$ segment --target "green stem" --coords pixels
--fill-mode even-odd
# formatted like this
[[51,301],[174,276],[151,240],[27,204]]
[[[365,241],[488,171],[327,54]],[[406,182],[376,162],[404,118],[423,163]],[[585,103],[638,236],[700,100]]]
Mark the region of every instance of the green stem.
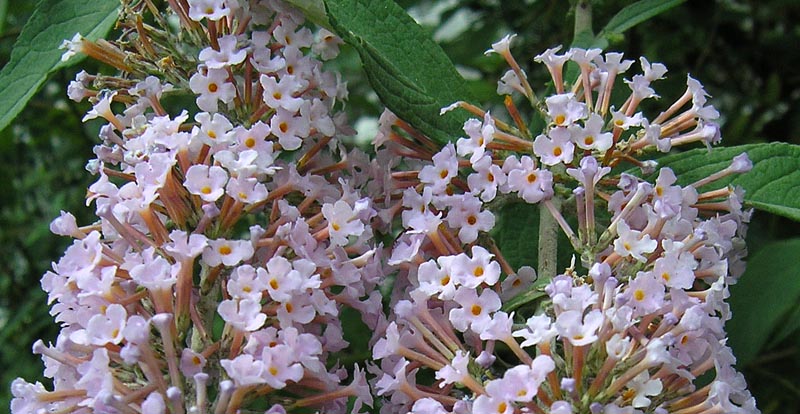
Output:
[[578,39],[582,33],[587,32],[593,36],[592,25],[592,15],[591,0],[578,0],[575,5],[574,39]]
[[[544,278],[551,279],[556,275],[557,261],[557,249],[558,225],[552,214],[546,208],[540,208],[539,221],[538,260],[538,266],[537,273],[539,278]],[[556,195],[550,201],[557,210],[560,210],[562,202]]]

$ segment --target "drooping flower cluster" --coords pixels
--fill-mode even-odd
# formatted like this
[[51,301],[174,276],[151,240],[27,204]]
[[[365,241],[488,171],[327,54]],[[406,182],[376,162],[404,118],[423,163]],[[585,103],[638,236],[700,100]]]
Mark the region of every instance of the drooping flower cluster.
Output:
[[[339,315],[344,304],[377,314],[381,306],[380,295],[371,294],[383,276],[381,246],[375,244],[370,223],[377,212],[365,189],[380,177],[369,173],[377,166],[356,149],[347,154],[336,137],[349,131],[342,117],[334,113],[335,102],[345,98],[345,90],[335,74],[323,70],[321,60],[337,55],[339,41],[326,30],[315,34],[302,25],[303,16],[280,1],[193,0],[169,3],[168,10],[157,11],[150,2],[124,1],[120,18],[124,36],[117,42],[91,42],[78,37],[70,43],[71,52],[80,51],[123,70],[121,77],[81,73],[69,88],[69,97],[79,101],[88,97],[94,106],[84,119],[100,118],[106,121],[89,170],[99,177],[89,189],[88,202],[94,203],[99,222],[80,227],[73,216],[64,212],[50,227],[55,233],[76,239],[42,281],[61,331],[55,344],[36,343],[33,350],[43,357],[54,391],[19,379],[14,382],[11,412],[195,413],[280,412],[305,407],[325,407],[326,412],[344,412],[348,398],[355,398],[354,411],[373,403],[363,370],[357,365],[348,372],[328,357],[347,346]],[[191,94],[200,111],[168,113],[167,96]],[[378,320],[366,320],[374,328]]]
[[[651,118],[638,110],[641,101],[657,96],[649,84],[663,77],[667,68],[640,58],[642,73],[625,80],[631,92],[622,101],[610,96],[617,78],[633,66],[618,53],[603,53],[598,49],[571,49],[560,56],[556,47],[536,57],[551,73],[555,94],[540,101],[508,49],[512,37],[506,37],[487,52],[501,54],[512,67],[498,84],[499,94],[523,94],[545,126],[535,137],[510,97],[505,100],[514,124],[507,123],[469,104],[460,102],[443,110],[463,108],[480,117],[464,123],[466,136],[436,152],[422,137],[388,128],[395,120],[386,114],[382,141],[402,155],[425,160],[401,178],[404,231],[395,245],[389,263],[398,267],[389,324],[378,336],[373,350],[376,394],[384,397],[382,412],[509,414],[515,412],[554,413],[746,413],[758,412],[727,345],[723,325],[731,315],[725,302],[729,286],[742,273],[743,236],[750,213],[742,211],[740,191],[731,188],[703,191],[703,186],[731,174],[747,171],[751,165],[745,154],[734,159],[730,167],[692,184],[680,185],[671,169],[659,169],[653,184],[629,173],[611,174],[612,167],[631,162],[642,175],[655,175],[656,162],[639,159],[650,150],[668,151],[674,146],[700,141],[709,145],[720,141],[714,108],[705,104],[707,95],[697,81],[688,77],[686,93],[666,110]],[[514,270],[488,232],[494,227],[496,210],[510,203],[537,204],[564,232],[572,247],[572,263],[556,269],[555,249],[540,245],[539,274],[528,265]],[[564,82],[564,66],[569,60],[581,69],[576,82]],[[507,227],[501,230],[527,232],[531,229]]]
[[[709,146],[719,141],[718,116],[701,85],[689,76],[685,93],[655,117],[638,110],[642,101],[657,96],[650,85],[665,75],[666,67],[640,58],[641,73],[624,80],[631,92],[623,98],[611,95],[634,62],[596,49],[547,50],[536,58],[551,73],[553,94],[541,101],[511,53],[509,36],[487,51],[501,55],[512,67],[498,83],[511,123],[462,101],[442,110],[467,110],[476,116],[463,125],[467,136],[439,146],[387,111],[382,118],[374,156],[346,148],[337,138],[350,132],[336,104],[347,96],[337,74],[322,69],[322,62],[337,56],[339,40],[325,29],[313,34],[299,13],[279,0],[179,0],[161,12],[151,1],[122,0],[120,41],[89,42],[78,35],[67,43],[65,57],[82,52],[122,71],[120,76],[79,74],[68,90],[69,98],[94,104],[84,119],[106,120],[89,170],[98,177],[86,197],[100,219],[83,227],[67,212],[52,223],[52,232],[77,239],[41,281],[62,329],[55,344],[35,343],[55,390],[19,379],[13,383],[12,413],[211,413],[360,412],[380,395],[382,413],[699,413],[758,412],[726,344],[723,323],[731,316],[724,299],[742,271],[743,237],[749,217],[735,188],[708,190],[706,185],[751,167],[746,155],[735,158],[729,167],[696,182],[680,184],[672,170],[658,167],[646,154],[700,141]],[[515,268],[493,237],[498,212],[513,204],[537,206],[540,218],[538,262]],[[345,308],[354,309],[372,332],[372,361],[340,368],[338,358],[347,346],[340,317]],[[568,239],[572,263],[557,262],[555,234],[559,226]],[[534,118],[526,123],[511,94],[531,102]],[[564,79],[567,62],[578,68],[577,80]],[[194,107],[173,109],[182,96],[190,95]],[[387,247],[376,240],[396,234]],[[532,232],[523,227],[501,231]]]

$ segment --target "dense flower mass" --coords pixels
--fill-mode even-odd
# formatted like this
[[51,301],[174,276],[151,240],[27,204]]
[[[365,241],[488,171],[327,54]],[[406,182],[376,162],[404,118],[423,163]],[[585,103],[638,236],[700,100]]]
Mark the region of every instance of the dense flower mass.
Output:
[[[337,56],[339,39],[324,29],[312,33],[299,12],[278,0],[173,0],[161,12],[150,2],[124,1],[120,17],[123,36],[116,42],[91,42],[79,36],[67,42],[67,54],[84,53],[121,70],[120,76],[80,74],[68,89],[69,98],[94,104],[84,119],[105,120],[89,171],[97,177],[86,195],[99,220],[81,227],[69,212],[52,221],[52,232],[76,239],[41,281],[61,331],[55,344],[35,343],[33,351],[42,356],[54,390],[19,379],[13,383],[11,413],[211,413],[364,412],[435,414],[448,413],[653,413],[702,414],[758,412],[725,341],[728,287],[742,274],[745,249],[742,240],[749,219],[737,188],[706,189],[706,185],[752,167],[746,155],[735,158],[729,167],[691,184],[680,181],[673,171],[647,159],[647,154],[697,142],[710,146],[720,141],[717,115],[700,83],[688,76],[686,93],[655,117],[640,111],[640,102],[657,96],[650,85],[665,75],[666,67],[640,58],[641,73],[623,80],[631,92],[622,98],[611,95],[634,62],[598,49],[549,49],[535,58],[551,73],[553,94],[540,100],[510,51],[511,35],[491,46],[511,67],[498,84],[512,121],[462,101],[442,110],[466,110],[477,117],[464,123],[465,136],[440,146],[388,111],[383,114],[373,155],[346,147],[339,138],[352,133],[337,104],[348,95],[337,74],[324,70],[321,62]],[[538,262],[515,268],[493,237],[499,213],[521,205],[534,205],[540,219]],[[354,311],[371,332],[371,357],[340,366],[348,346],[341,317],[345,310]],[[174,110],[169,98],[190,95],[195,106]],[[513,100],[521,96],[533,106],[527,123]],[[567,62],[578,67],[577,80],[564,79]],[[558,251],[568,251],[571,263],[558,262]],[[556,245],[558,227],[570,245]]]
[[[124,2],[120,21],[127,35],[115,43],[82,41],[76,48],[128,72],[123,78],[81,73],[68,90],[74,100],[90,99],[94,106],[84,119],[101,118],[107,121],[89,168],[97,177],[88,195],[100,220],[82,227],[66,212],[52,223],[53,232],[77,239],[41,281],[62,330],[55,345],[36,344],[33,351],[42,355],[56,390],[16,380],[11,412],[231,413],[249,409],[279,413],[299,407],[322,407],[331,412],[343,410],[348,397],[371,406],[372,400],[363,370],[357,366],[348,373],[327,358],[346,347],[339,315],[344,304],[377,313],[381,298],[370,294],[382,277],[381,250],[372,237],[370,222],[377,211],[364,189],[380,176],[353,176],[347,158],[367,160],[356,150],[348,155],[335,137],[349,129],[333,106],[347,95],[336,74],[322,70],[322,60],[336,56],[338,41],[325,31],[315,34],[302,25],[303,16],[280,1],[176,1],[170,10],[154,15],[144,2]],[[168,114],[162,102],[169,94],[192,92],[200,112]],[[167,23],[177,15],[180,31]],[[160,23],[159,28],[140,24],[142,20]],[[196,55],[171,52],[195,49]]]
[[[508,49],[512,37],[506,37],[486,52],[502,54],[512,68],[497,85],[499,94],[523,94],[533,105],[545,128],[534,137],[510,97],[505,101],[514,122],[513,126],[467,103],[457,103],[443,111],[463,108],[480,117],[464,123],[464,137],[438,151],[416,151],[417,158],[428,159],[404,184],[402,222],[404,229],[388,261],[400,269],[392,297],[390,323],[375,345],[373,357],[380,361],[374,388],[384,399],[382,411],[427,414],[452,412],[491,413],[713,413],[758,412],[727,345],[723,324],[731,316],[726,302],[728,287],[743,272],[743,236],[750,214],[741,210],[741,194],[732,188],[703,192],[703,185],[750,168],[746,154],[736,158],[731,166],[700,181],[681,186],[670,168],[655,170],[656,163],[637,160],[648,151],[669,151],[671,147],[699,141],[708,145],[718,142],[717,112],[705,103],[707,95],[698,82],[688,77],[686,93],[652,120],[637,109],[642,100],[656,96],[650,84],[664,76],[666,67],[640,58],[642,73],[625,80],[631,93],[621,101],[611,96],[616,78],[633,65],[620,54],[574,48],[559,56],[557,47],[536,57],[551,73],[555,94],[539,101]],[[531,267],[513,268],[487,233],[495,224],[494,213],[509,203],[540,204],[552,216],[571,244],[573,263],[563,271],[539,264],[539,275]],[[423,146],[387,129],[390,146],[403,155]],[[628,173],[612,175],[612,168],[623,162],[634,163],[643,175],[656,175],[654,184]],[[564,64],[570,60],[580,68],[579,78],[571,85],[563,81]]]

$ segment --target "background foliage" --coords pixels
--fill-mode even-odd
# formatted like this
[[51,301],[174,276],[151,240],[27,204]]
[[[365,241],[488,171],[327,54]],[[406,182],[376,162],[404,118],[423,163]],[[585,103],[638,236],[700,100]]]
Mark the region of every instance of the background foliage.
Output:
[[[50,79],[11,126],[0,132],[0,183],[4,184],[0,204],[0,279],[0,408],[9,406],[8,383],[18,375],[33,381],[42,371],[40,360],[29,353],[34,339],[52,340],[56,332],[38,279],[61,254],[69,240],[49,234],[48,225],[61,209],[72,211],[83,224],[92,219],[82,200],[91,177],[82,169],[95,141],[97,125],[79,123],[89,104],[76,104],[65,98],[66,85],[74,76],[76,69],[61,69]],[[794,46],[800,43],[800,6],[793,0],[751,1],[689,1],[610,39],[608,50],[624,51],[628,57],[641,56],[666,64],[673,76],[654,85],[667,103],[684,92],[685,72],[702,81],[720,112],[724,146],[778,141],[800,145],[800,50]],[[733,288],[731,301],[735,316],[729,325],[733,349],[763,412],[797,412],[800,404],[800,267],[794,259],[800,247],[798,223],[758,211],[754,217],[748,237],[751,265],[739,286]],[[547,80],[546,71],[531,59],[547,47],[571,42],[573,17],[569,1],[405,0],[399,2],[442,47],[466,78],[469,89],[479,102],[501,104],[494,92],[496,79],[505,71],[505,63],[498,56],[484,56],[482,52],[507,33],[518,33],[512,50],[536,86]],[[348,80],[351,97],[347,107],[363,139],[369,137],[382,107],[362,71],[357,51],[346,47],[336,64]],[[7,63],[14,42],[33,10],[35,3],[0,0],[0,64]],[[603,26],[629,2],[616,0],[593,1],[595,30]]]

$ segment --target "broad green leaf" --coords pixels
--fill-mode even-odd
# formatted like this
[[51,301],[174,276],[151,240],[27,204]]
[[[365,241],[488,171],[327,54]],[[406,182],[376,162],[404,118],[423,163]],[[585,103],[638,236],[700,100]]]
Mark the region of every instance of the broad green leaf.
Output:
[[307,19],[317,25],[325,28],[329,30],[333,30],[331,27],[325,12],[325,5],[323,0],[287,0],[288,3],[300,10]]
[[599,33],[596,39],[594,46],[604,48],[607,46],[609,37],[616,36],[633,27],[684,2],[686,0],[641,0],[625,7],[614,16]]
[[522,266],[529,266],[536,268],[538,252],[539,207],[522,202],[511,202],[494,211],[496,222],[491,234],[506,259],[514,269],[518,269]]
[[0,114],[0,130],[4,129],[24,107],[28,101],[38,90],[52,71],[64,66],[60,59],[63,51],[58,49],[64,39],[70,39],[78,32],[88,39],[95,40],[105,35],[116,21],[119,4],[118,0],[96,0],[89,2],[82,0],[42,0],[22,30],[13,48],[9,62],[0,72],[0,108],[4,108]]
[[800,339],[796,334],[800,331],[800,303],[795,302],[792,308],[787,314],[777,325],[777,329],[774,331],[764,349],[770,349],[780,344],[784,340],[793,334],[799,341]]
[[747,269],[736,285],[731,286],[730,304],[733,314],[732,318],[725,327],[729,334],[729,343],[733,349],[741,367],[745,365],[755,357],[777,329],[779,324],[797,304],[800,299],[800,284],[797,279],[800,274],[800,262],[795,259],[800,249],[800,238],[768,244],[760,250],[748,260]]
[[744,198],[744,205],[800,221],[800,146],[783,143],[767,143],[715,148],[710,152],[703,148],[665,156],[658,160],[661,167],[670,167],[678,178],[678,184],[684,185],[689,184],[727,167],[734,157],[746,151],[753,164],[753,169],[748,173],[734,175],[703,187],[702,190],[709,190],[731,184],[743,187],[745,191]]
[[442,116],[439,109],[461,100],[472,100],[466,84],[444,52],[416,22],[401,8],[391,0],[324,0],[331,25],[342,39],[357,50],[361,58],[370,83],[384,104],[399,117],[439,143],[453,141],[463,135],[462,126],[467,117],[464,111],[452,111]]
[[0,34],[2,34],[5,29],[6,20],[7,16],[8,8],[8,0],[0,0]]

